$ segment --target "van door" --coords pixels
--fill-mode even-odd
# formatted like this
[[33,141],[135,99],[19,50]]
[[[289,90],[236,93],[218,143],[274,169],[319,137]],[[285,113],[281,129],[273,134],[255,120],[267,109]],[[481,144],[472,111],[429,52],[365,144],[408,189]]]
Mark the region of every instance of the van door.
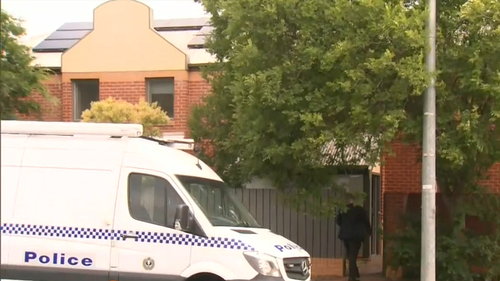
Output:
[[115,264],[111,266],[112,276],[117,276],[120,281],[145,280],[175,280],[190,265],[191,245],[188,241],[189,234],[173,229],[176,207],[185,202],[173,187],[171,179],[165,174],[148,170],[132,169],[124,167],[121,174],[115,214],[114,227],[116,239],[112,247],[112,260]]
[[[0,204],[1,226],[0,224],[1,237],[0,242],[1,256],[0,258],[2,265],[11,263],[8,253],[11,251],[12,244],[10,235],[4,235],[8,233],[9,224],[14,223],[13,217],[15,204],[16,195],[18,187],[19,178],[24,150],[24,144],[27,140],[27,136],[17,135],[1,135],[1,152],[0,156],[1,170],[0,184],[1,188]],[[0,277],[2,274],[0,271]]]

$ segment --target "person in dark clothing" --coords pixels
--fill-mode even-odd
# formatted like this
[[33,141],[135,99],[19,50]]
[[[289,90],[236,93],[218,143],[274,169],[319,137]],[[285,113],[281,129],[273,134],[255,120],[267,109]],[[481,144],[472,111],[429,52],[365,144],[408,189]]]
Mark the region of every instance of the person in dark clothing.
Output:
[[342,240],[346,251],[349,263],[349,281],[354,281],[359,280],[360,276],[357,264],[357,257],[364,239],[371,234],[371,226],[367,212],[362,208],[364,207],[354,205],[354,199],[352,195],[348,195],[348,200],[347,211],[337,214],[336,223],[340,228],[338,238]]

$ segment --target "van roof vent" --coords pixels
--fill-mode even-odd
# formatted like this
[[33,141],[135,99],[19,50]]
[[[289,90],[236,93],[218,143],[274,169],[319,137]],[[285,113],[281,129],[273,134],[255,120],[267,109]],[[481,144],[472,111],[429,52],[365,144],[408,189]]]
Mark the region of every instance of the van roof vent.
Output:
[[181,150],[193,150],[194,148],[194,140],[192,139],[169,139],[163,138],[165,139],[159,139],[145,136],[141,136],[142,139],[151,140],[149,141],[154,141],[161,145],[174,148]]

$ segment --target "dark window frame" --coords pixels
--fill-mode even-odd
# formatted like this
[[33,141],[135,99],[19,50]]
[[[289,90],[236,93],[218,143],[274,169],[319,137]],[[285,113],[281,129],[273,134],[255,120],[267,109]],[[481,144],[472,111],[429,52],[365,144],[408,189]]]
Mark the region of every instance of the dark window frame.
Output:
[[[146,85],[147,99],[149,103],[151,103],[155,102],[153,99],[153,95],[171,95],[172,97],[172,104],[171,106],[172,110],[165,108],[160,104],[158,102],[158,105],[163,109],[161,110],[166,111],[166,112],[170,119],[173,120],[175,116],[175,79],[172,77],[164,77],[160,78],[146,78]],[[152,93],[151,90],[152,86],[150,86],[154,83],[168,83],[169,85],[165,87],[165,92]],[[170,91],[167,89],[169,88],[173,89]]]
[[[95,101],[99,101],[100,97],[100,80],[98,79],[73,79],[71,80],[72,102],[72,119],[75,121],[81,121],[81,117],[82,113],[88,108],[82,110],[83,106],[80,104],[80,97],[81,93],[80,93],[78,88],[80,83],[97,83],[97,100],[92,100]],[[89,107],[90,109],[90,104]]]

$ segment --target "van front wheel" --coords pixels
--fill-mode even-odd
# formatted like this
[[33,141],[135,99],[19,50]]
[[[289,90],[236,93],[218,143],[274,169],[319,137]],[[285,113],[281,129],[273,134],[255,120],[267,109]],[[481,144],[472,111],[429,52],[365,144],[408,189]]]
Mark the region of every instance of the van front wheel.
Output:
[[220,277],[220,276],[209,273],[198,273],[188,278],[186,281],[226,281]]

